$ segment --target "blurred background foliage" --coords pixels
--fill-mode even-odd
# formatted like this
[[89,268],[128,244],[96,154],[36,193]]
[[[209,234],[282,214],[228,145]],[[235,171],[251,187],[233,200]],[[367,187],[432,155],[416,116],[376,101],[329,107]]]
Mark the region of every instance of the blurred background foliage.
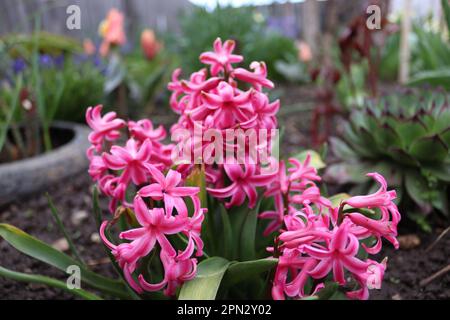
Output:
[[218,36],[224,39],[232,39],[236,41],[237,45],[236,52],[244,56],[246,60],[242,63],[247,66],[253,61],[265,61],[268,68],[269,73],[274,80],[285,80],[282,74],[276,70],[275,66],[277,61],[287,61],[291,57],[296,57],[298,53],[293,39],[286,37],[276,31],[268,29],[265,19],[261,14],[257,14],[252,8],[244,8],[222,7],[218,6],[213,11],[208,11],[204,8],[195,8],[190,12],[183,16],[180,23],[181,27],[181,32],[180,37],[176,41],[181,58],[181,62],[184,70],[188,73],[200,69],[202,66],[198,59],[199,52],[207,51],[211,49],[211,45]]

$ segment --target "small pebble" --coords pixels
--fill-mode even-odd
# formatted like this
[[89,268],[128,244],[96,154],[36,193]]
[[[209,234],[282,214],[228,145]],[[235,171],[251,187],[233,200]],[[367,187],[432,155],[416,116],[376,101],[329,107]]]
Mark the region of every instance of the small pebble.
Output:
[[400,294],[396,293],[398,294],[396,294],[392,296],[392,300],[402,300],[402,296],[401,298]]
[[76,226],[80,225],[86,218],[87,220],[88,215],[87,211],[83,210],[79,210],[72,213],[71,218],[71,222]]
[[96,232],[95,232],[91,234],[90,238],[91,242],[95,243],[97,244],[101,242],[101,240],[99,234]]
[[69,249],[69,245],[66,239],[65,238],[61,238],[52,243],[52,247],[60,251],[64,252],[68,250]]
[[413,234],[408,234],[410,235],[403,235],[398,237],[398,239],[400,246],[401,249],[408,250],[413,249],[417,247],[421,244],[421,240],[420,239],[417,235]]

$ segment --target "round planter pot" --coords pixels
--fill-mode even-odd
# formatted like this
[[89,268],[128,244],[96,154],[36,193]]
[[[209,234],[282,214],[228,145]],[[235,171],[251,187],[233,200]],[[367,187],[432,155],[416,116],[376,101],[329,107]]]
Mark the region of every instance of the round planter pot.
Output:
[[45,192],[49,186],[80,173],[88,168],[88,160],[86,156],[86,151],[89,146],[88,135],[90,131],[88,127],[78,124],[58,121],[53,123],[51,129],[52,135],[60,135],[66,137],[69,141],[53,150],[34,157],[8,163],[0,164],[0,206],[4,205],[28,195],[39,192]]

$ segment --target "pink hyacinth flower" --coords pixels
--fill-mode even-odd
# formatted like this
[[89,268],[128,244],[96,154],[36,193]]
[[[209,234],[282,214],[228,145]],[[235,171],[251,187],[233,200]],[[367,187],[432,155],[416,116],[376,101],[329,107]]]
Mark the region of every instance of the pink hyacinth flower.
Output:
[[139,195],[143,197],[149,197],[155,200],[164,200],[165,209],[167,214],[171,216],[174,208],[177,210],[178,215],[185,216],[189,214],[183,197],[191,197],[192,200],[196,197],[200,190],[198,187],[191,187],[179,186],[182,180],[181,174],[178,172],[170,169],[165,177],[161,171],[151,165],[146,165],[152,177],[156,182],[141,188],[138,192]]
[[369,173],[366,175],[373,178],[380,184],[380,188],[374,193],[369,195],[363,196],[358,196],[352,197],[346,200],[345,203],[355,208],[371,208],[385,206],[389,206],[392,202],[392,200],[396,198],[396,194],[395,190],[387,191],[387,185],[386,181],[383,176],[375,172],[376,173]]
[[120,119],[116,119],[116,112],[108,112],[102,118],[101,113],[103,106],[98,104],[96,107],[89,107],[86,112],[86,121],[87,123],[93,131],[90,133],[88,138],[90,142],[95,146],[97,151],[101,151],[101,145],[104,139],[109,141],[113,141],[117,140],[120,136],[120,132],[118,130],[125,126],[125,122]]
[[160,142],[167,137],[166,131],[162,125],[154,129],[151,121],[147,119],[143,119],[136,122],[132,121],[128,121],[128,126],[131,136],[141,141],[150,140],[152,143],[152,155],[150,161],[152,164],[158,167],[163,168],[169,167],[172,164],[171,155],[173,145],[164,145]]
[[182,71],[181,68],[178,68],[173,71],[171,78],[171,82],[169,82],[167,86],[168,90],[172,91],[169,102],[170,106],[174,112],[178,113],[179,114],[181,113],[183,109],[180,105],[178,101],[179,97],[183,94],[183,89],[181,85],[181,81],[179,79],[179,75],[180,77]]
[[102,157],[100,156],[93,155],[90,160],[90,163],[88,172],[92,179],[95,181],[99,180],[107,171],[108,169],[104,162]]
[[161,251],[160,256],[164,271],[164,278],[160,283],[152,284],[146,281],[142,274],[138,276],[139,283],[144,290],[153,292],[154,291],[158,291],[164,288],[164,294],[168,296],[172,296],[176,294],[176,288],[186,281],[189,281],[195,277],[197,269],[197,262],[195,258],[187,259],[179,259],[179,257],[168,255],[165,251]]
[[131,274],[135,269],[139,259],[148,255],[157,242],[163,251],[170,256],[175,256],[176,252],[167,238],[166,235],[176,234],[185,229],[188,219],[180,216],[169,216],[165,214],[164,209],[160,208],[156,208],[149,210],[141,197],[136,196],[134,200],[134,206],[136,218],[141,227],[135,229],[131,229],[120,233],[120,239],[132,240],[130,243],[123,243],[117,246],[111,243],[106,237],[104,232],[108,221],[103,222],[100,231],[101,237],[106,246],[110,248],[112,252],[119,264],[124,270],[127,280],[136,291],[140,292],[139,287],[132,278]]
[[[285,249],[282,255],[280,256],[273,282],[272,293],[272,298],[275,300],[285,300],[285,294],[290,297],[297,297],[301,298],[305,296],[304,289],[309,276],[308,272],[317,264],[316,260],[309,257],[303,257],[301,251],[297,249]],[[289,272],[291,273],[289,277]]]
[[369,289],[380,289],[382,281],[383,280],[386,268],[386,263],[387,259],[385,259],[380,263],[377,262],[370,259],[365,260],[366,266],[366,271],[363,273],[355,274],[353,275],[360,286],[360,289],[346,293],[347,297],[352,299],[367,300],[369,297]]
[[331,201],[321,195],[319,187],[313,186],[304,190],[301,194],[297,194],[291,197],[291,201],[294,203],[305,205],[305,204],[309,204],[313,203],[317,205],[321,211],[323,207],[329,208],[333,207]]
[[214,52],[205,52],[200,55],[200,60],[202,63],[211,65],[211,69],[210,71],[212,76],[216,76],[220,72],[224,71],[229,72],[233,70],[232,65],[230,64],[242,62],[243,57],[239,55],[232,54],[235,47],[235,42],[232,40],[226,40],[222,45],[222,40],[219,38],[217,38],[214,43]]
[[228,208],[234,206],[238,206],[242,205],[247,197],[248,197],[249,208],[254,208],[257,200],[257,195],[256,186],[264,186],[270,184],[275,177],[276,173],[272,174],[257,174],[256,171],[257,167],[255,165],[245,164],[243,170],[240,164],[224,164],[224,168],[227,175],[230,179],[232,183],[227,187],[219,189],[207,188],[207,191],[213,196],[219,198],[226,198],[231,197],[230,201],[224,204]]
[[320,261],[315,268],[311,270],[309,274],[314,278],[319,279],[325,277],[332,269],[334,281],[344,285],[346,282],[344,274],[344,269],[348,270],[352,273],[358,275],[366,272],[367,267],[366,263],[360,260],[356,257],[359,247],[359,242],[357,238],[349,232],[351,222],[347,219],[344,219],[343,223],[334,230],[331,240],[327,248],[319,246],[305,246],[305,252],[309,254],[311,257]]
[[204,213],[208,210],[201,208],[200,199],[197,197],[193,197],[194,213],[189,219],[186,228],[183,232],[188,238],[188,244],[185,250],[178,255],[178,259],[183,260],[187,259],[192,256],[196,245],[197,251],[196,256],[201,257],[203,254],[203,248],[204,244],[200,236],[201,233],[202,223],[204,219]]
[[393,244],[393,245],[397,250],[399,247],[399,243],[396,238],[397,234],[397,230],[396,228],[389,219],[389,214],[386,208],[382,208],[382,218],[378,220],[371,219],[359,213],[352,213],[347,215],[352,222],[357,226],[364,229],[361,231],[357,227],[354,232],[358,237],[363,238],[374,236],[377,240],[376,244],[372,247],[368,247],[363,243],[362,245],[369,254],[376,254],[380,252],[382,245],[381,237],[383,237]]
[[396,229],[397,226],[401,218],[400,214],[396,205],[393,201],[396,197],[396,190],[387,190],[387,185],[386,181],[383,176],[375,172],[366,175],[373,178],[380,184],[380,188],[374,193],[369,195],[363,196],[355,196],[348,199],[343,202],[355,208],[379,208],[382,210],[386,209],[390,212],[392,219],[392,228]]
[[290,158],[289,161],[292,167],[288,169],[289,173],[290,173],[289,177],[291,181],[299,180],[303,185],[303,186],[311,182],[316,181],[321,181],[321,177],[317,173],[317,169],[310,165],[311,159],[311,155],[309,152],[306,157],[304,162],[302,164],[298,159]]
[[264,62],[255,62],[250,63],[250,69],[254,70],[254,72],[251,72],[243,68],[238,68],[233,71],[232,76],[242,81],[252,84],[256,90],[261,91],[261,87],[274,88],[274,83],[267,78],[267,68]]
[[127,184],[131,179],[135,185],[139,185],[145,183],[147,180],[147,170],[146,165],[152,154],[152,145],[150,140],[145,140],[142,145],[138,147],[137,141],[133,139],[129,139],[127,142],[125,147],[115,146],[111,147],[111,154],[103,153],[103,160],[107,167],[113,170],[123,170],[121,177],[121,182]]
[[253,115],[250,119],[246,121],[241,123],[240,126],[245,129],[254,127],[268,130],[277,128],[277,124],[276,113],[278,112],[280,105],[279,99],[271,103],[270,103],[267,95],[258,91],[254,90],[252,93],[251,102],[253,109]]
[[138,139],[143,141],[147,139],[151,140],[153,143],[158,142],[166,138],[167,133],[162,125],[155,129],[152,123],[149,119],[143,119],[136,122],[134,121],[128,121],[128,127],[130,132],[132,136]]
[[[196,109],[192,111],[192,118],[195,120],[201,120],[204,116],[206,111],[213,112],[213,119],[215,128],[229,128],[236,122],[243,122],[249,120],[245,113],[246,112],[251,113],[253,110],[251,102],[251,91],[235,94],[235,89],[229,84],[223,81],[219,83],[217,90],[217,94],[202,92],[202,98],[204,105],[200,106]],[[201,118],[197,118],[199,114]]]
[[125,195],[127,187],[127,184],[121,182],[121,178],[109,174],[100,178],[98,183],[100,191],[111,198],[109,205],[109,209],[111,213],[114,213],[117,207],[118,202],[121,201],[123,205],[130,206],[129,204],[125,202]]

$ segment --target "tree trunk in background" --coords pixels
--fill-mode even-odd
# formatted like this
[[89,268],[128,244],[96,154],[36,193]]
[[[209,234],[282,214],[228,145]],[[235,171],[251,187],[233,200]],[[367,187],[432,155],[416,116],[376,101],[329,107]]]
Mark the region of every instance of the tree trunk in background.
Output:
[[303,36],[304,40],[310,47],[314,56],[316,56],[318,52],[318,40],[320,28],[319,4],[317,0],[307,0],[303,3],[302,10],[302,24]]
[[404,9],[402,14],[401,27],[400,51],[399,54],[399,72],[398,79],[401,84],[403,84],[407,82],[409,78],[410,51],[409,42],[408,40],[411,29],[411,0],[403,0]]

